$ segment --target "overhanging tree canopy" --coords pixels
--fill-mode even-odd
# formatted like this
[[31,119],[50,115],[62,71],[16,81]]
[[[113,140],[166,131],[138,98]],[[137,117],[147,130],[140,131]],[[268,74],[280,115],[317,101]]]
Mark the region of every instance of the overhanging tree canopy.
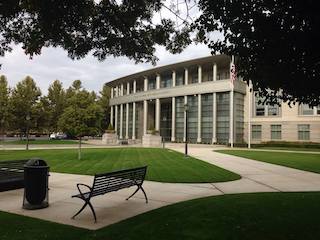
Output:
[[[320,104],[320,44],[320,19],[318,3],[313,0],[302,1],[298,0],[287,1],[283,0],[272,0],[268,1],[260,0],[199,0],[199,7],[202,13],[194,25],[199,41],[207,43],[213,51],[238,56],[238,73],[246,80],[252,80],[256,88],[261,88],[265,95],[269,95],[272,101],[273,93],[264,90],[269,88],[275,90],[282,89],[282,99],[292,101],[299,101],[315,105]],[[213,41],[210,34],[216,31],[222,32],[223,38]]]
[[[320,70],[319,44],[320,36],[320,18],[318,10],[318,3],[314,0],[299,1],[272,0],[268,1],[260,0],[202,0],[196,1],[201,14],[192,24],[185,24],[184,28],[176,29],[173,21],[164,18],[159,24],[152,24],[154,13],[159,12],[166,2],[162,0],[103,0],[99,1],[87,0],[14,0],[0,2],[0,55],[10,50],[11,43],[21,43],[27,55],[40,54],[42,47],[51,46],[58,46],[64,48],[71,58],[81,58],[91,52],[101,61],[108,55],[119,56],[125,56],[136,61],[150,61],[154,63],[157,59],[154,55],[156,45],[165,45],[169,51],[177,53],[193,41],[204,42],[212,49],[212,54],[221,53],[238,56],[238,74],[245,80],[252,80],[256,89],[260,88],[262,92],[267,88],[275,90],[282,89],[282,99],[293,102],[298,101],[315,105],[320,104],[319,92],[320,86],[319,80]],[[216,32],[220,32],[223,36],[216,39],[211,36]],[[269,100],[273,101],[273,92],[263,92],[269,96]],[[196,32],[197,38],[193,40],[191,32]],[[192,0],[183,0],[186,5],[191,4]],[[170,10],[178,15],[179,12]]]

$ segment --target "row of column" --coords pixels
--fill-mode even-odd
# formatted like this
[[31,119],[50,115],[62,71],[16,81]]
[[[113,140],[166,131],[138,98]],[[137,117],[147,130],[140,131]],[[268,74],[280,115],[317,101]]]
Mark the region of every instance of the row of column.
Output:
[[[119,97],[120,96],[124,96],[124,84],[121,84],[121,85],[111,89],[111,98]],[[217,65],[215,62],[213,65],[213,72],[212,70],[213,76],[213,81],[217,81]],[[202,68],[199,64],[198,69],[198,82],[201,83],[202,81]],[[176,87],[176,71],[172,71],[172,87]],[[184,73],[185,75],[184,80],[185,80],[184,84],[188,86],[188,77],[189,75],[188,68],[185,68],[185,72]],[[160,74],[156,74],[156,89],[160,89]],[[144,82],[144,91],[148,91],[148,79],[145,75]],[[133,83],[133,92],[131,93],[136,93],[136,80],[134,80]],[[128,81],[127,85],[126,94],[130,94],[130,84]]]
[[[121,139],[124,135],[127,140],[129,137],[129,103],[126,103],[126,117],[125,136],[123,133],[123,104],[111,106],[111,122],[113,123],[114,118],[114,125],[117,132],[118,126],[118,112],[120,106],[120,118],[119,135]],[[198,114],[197,137],[197,143],[202,141],[201,137],[202,119],[202,107],[201,94],[198,94]],[[171,141],[175,141],[176,129],[176,97],[172,97],[172,112]],[[213,135],[212,142],[215,143],[216,141],[216,118],[217,120],[216,111],[216,93],[213,93],[213,110],[212,108],[213,116],[213,122],[212,120],[213,128]],[[148,110],[148,102],[146,99],[143,103],[143,135],[147,134]],[[155,110],[155,130],[160,131],[160,99],[156,99]],[[136,138],[136,102],[133,102],[132,108],[132,139],[135,140]],[[187,119],[186,112],[184,115],[184,122],[186,123]],[[184,99],[185,104],[187,104],[187,96],[185,96]],[[184,141],[186,140],[184,135]]]
[[[233,86],[230,92],[230,130],[229,141],[233,146],[233,137],[234,133],[233,128]],[[157,97],[155,107],[155,130],[160,132],[160,99]],[[197,142],[201,142],[201,115],[202,111],[201,106],[201,94],[198,94],[198,127]],[[216,93],[213,93],[213,137],[212,141],[214,144],[217,140],[216,135]],[[147,127],[148,105],[147,100],[144,100],[143,105],[143,134],[145,135],[147,132]],[[172,97],[172,133],[171,140],[175,142],[175,101],[175,97]],[[111,106],[111,117],[112,121],[115,114],[115,121],[114,125],[116,130],[118,129],[118,118],[118,106]],[[124,86],[125,85],[121,84],[119,93],[119,86],[115,87],[115,96],[112,88],[111,94],[111,98],[119,96],[123,96],[124,90]],[[129,103],[126,103],[126,125],[125,138],[128,138],[129,121]],[[135,124],[136,104],[137,103],[133,102],[133,120],[132,135],[132,139],[136,139],[135,128]],[[123,133],[123,103],[120,106],[120,132],[119,134],[122,139]],[[217,65],[213,63],[213,81],[217,81]],[[198,65],[198,80],[200,84],[202,81],[202,67]],[[160,74],[156,74],[156,89],[160,89]],[[173,88],[176,84],[176,73],[174,70],[172,73],[172,82]],[[144,79],[144,91],[148,91],[148,79],[146,76]],[[185,85],[188,85],[188,70],[189,69],[185,68]],[[136,79],[133,82],[133,93],[136,93]],[[127,83],[127,95],[131,94],[130,93],[130,83]],[[187,96],[185,96],[185,105],[187,102]],[[184,117],[186,123],[186,113]],[[184,139],[185,142],[185,136]]]

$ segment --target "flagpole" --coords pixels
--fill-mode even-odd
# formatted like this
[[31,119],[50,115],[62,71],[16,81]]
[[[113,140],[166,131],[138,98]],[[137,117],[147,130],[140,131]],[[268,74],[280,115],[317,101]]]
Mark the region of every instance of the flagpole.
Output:
[[248,107],[248,147],[250,150],[251,146],[251,124],[252,108],[252,83],[250,79],[249,84],[249,91],[248,102],[249,106]]
[[[230,135],[229,137],[230,141],[230,145],[232,149],[234,146],[234,84],[235,76],[232,76],[232,72],[231,70],[234,70],[235,72],[234,61],[234,56],[231,56],[230,70],[230,80],[231,84],[230,99]],[[234,72],[233,74],[235,74]]]

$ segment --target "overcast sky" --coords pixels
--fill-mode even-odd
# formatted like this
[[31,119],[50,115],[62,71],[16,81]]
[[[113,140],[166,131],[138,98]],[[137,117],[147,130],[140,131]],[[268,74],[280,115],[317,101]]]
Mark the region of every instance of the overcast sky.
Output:
[[[150,64],[136,64],[132,61],[124,57],[117,58],[109,57],[105,61],[100,62],[92,56],[88,56],[81,60],[73,60],[68,57],[66,52],[59,48],[44,48],[40,56],[36,56],[32,59],[25,55],[20,46],[15,46],[13,51],[0,58],[0,62],[2,66],[0,73],[6,76],[11,87],[14,87],[17,82],[22,80],[27,75],[32,76],[45,95],[48,87],[55,79],[59,79],[63,84],[65,88],[69,87],[73,80],[80,79],[84,87],[90,90],[99,91],[102,87],[104,83],[126,75],[145,70],[154,67]],[[210,50],[204,45],[190,45],[183,53],[175,55],[170,54],[162,47],[157,48],[156,56],[160,59],[156,66],[166,65],[172,63],[210,55]]]

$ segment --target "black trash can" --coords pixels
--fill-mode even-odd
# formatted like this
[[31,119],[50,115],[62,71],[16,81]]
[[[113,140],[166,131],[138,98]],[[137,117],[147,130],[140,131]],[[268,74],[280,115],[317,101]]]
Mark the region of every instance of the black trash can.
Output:
[[48,187],[49,167],[44,160],[40,159],[30,159],[24,166],[24,182],[25,186],[24,190],[23,209],[36,209],[45,208],[49,206],[48,199]]

